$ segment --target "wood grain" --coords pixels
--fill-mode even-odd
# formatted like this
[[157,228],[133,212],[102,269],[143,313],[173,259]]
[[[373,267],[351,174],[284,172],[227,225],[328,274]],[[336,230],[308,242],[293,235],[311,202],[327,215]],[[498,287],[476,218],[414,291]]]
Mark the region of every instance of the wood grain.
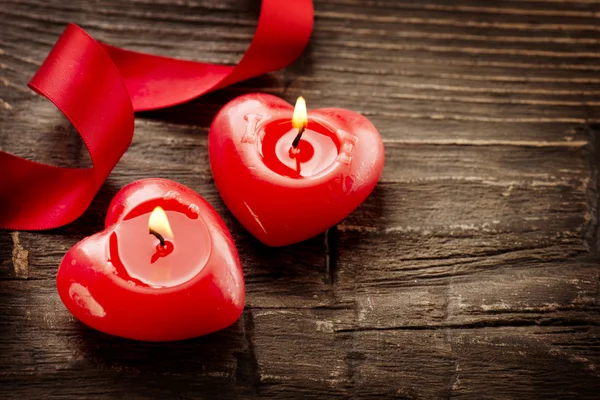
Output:
[[[244,82],[181,106],[137,115],[134,141],[86,213],[71,225],[46,232],[0,232],[0,397],[5,398],[127,398],[309,398],[498,399],[597,398],[600,388],[600,240],[598,219],[600,172],[600,3],[595,0],[412,1],[406,0],[316,0],[316,24],[310,46],[298,61],[285,70]],[[109,201],[120,188],[133,180],[149,176],[170,177],[198,191],[220,212],[234,237],[244,266],[248,300],[242,318],[230,328],[202,338],[167,344],[138,343],[100,334],[74,320],[59,301],[53,277],[64,253],[79,240],[100,230]],[[301,93],[312,108],[338,106],[362,112],[379,128],[386,147],[386,165],[380,183],[365,203],[336,227],[306,242],[274,250],[262,245],[244,230],[224,206],[212,181],[207,154],[207,132],[214,114],[231,98],[253,91],[272,93],[292,102]],[[25,86],[69,20],[78,23],[98,39],[130,49],[183,58],[230,64],[238,62],[252,37],[259,9],[259,2],[138,0],[78,1],[0,0],[0,149],[31,159],[60,166],[87,167],[91,162],[83,144],[63,115]]]

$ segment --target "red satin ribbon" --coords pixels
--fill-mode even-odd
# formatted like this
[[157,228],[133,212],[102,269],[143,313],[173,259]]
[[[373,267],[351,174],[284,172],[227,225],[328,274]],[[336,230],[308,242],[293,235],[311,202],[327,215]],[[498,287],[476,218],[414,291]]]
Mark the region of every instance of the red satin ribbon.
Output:
[[235,67],[179,60],[125,50],[98,42],[76,25],[69,25],[29,84],[31,88],[51,101],[63,112],[80,134],[90,153],[93,167],[85,169],[55,167],[31,161],[0,151],[0,163],[3,173],[0,179],[0,228],[26,230],[37,230],[53,228],[69,223],[80,216],[87,208],[97,192],[130,144],[134,129],[134,111],[157,109],[183,103],[206,93],[258,75],[286,67],[299,56],[308,42],[313,24],[313,0],[262,0],[261,13],[253,40],[239,64]]

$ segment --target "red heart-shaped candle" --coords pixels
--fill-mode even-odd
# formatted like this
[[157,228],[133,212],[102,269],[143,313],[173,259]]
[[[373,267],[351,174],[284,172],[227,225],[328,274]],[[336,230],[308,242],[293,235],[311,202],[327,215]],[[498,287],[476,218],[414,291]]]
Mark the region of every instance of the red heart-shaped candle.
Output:
[[[135,182],[122,189],[111,202],[103,231],[84,239],[67,252],[57,273],[57,285],[60,298],[71,313],[84,323],[102,332],[137,340],[158,341],[179,340],[198,336],[219,330],[235,322],[243,311],[245,296],[243,275],[235,246],[227,228],[215,210],[199,195],[185,186],[165,179],[144,179]],[[161,244],[160,239],[149,233],[150,215],[157,206],[163,209],[173,234]]]
[[209,156],[214,180],[224,202],[243,226],[266,245],[281,246],[301,241],[314,236],[339,222],[363,202],[375,187],[384,166],[384,148],[378,131],[363,115],[343,109],[329,108],[313,110],[308,113],[308,123],[295,153],[289,151],[298,131],[292,127],[293,106],[281,99],[267,94],[249,94],[237,98],[225,105],[215,118],[211,126],[209,136]]

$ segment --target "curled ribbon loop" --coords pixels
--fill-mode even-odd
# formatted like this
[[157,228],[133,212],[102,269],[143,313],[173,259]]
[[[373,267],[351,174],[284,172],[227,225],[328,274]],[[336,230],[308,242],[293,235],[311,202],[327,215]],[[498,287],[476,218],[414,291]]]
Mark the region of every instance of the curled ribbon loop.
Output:
[[258,75],[286,67],[299,56],[308,42],[313,24],[313,0],[288,0],[283,3],[276,0],[262,0],[261,12],[253,41],[237,66],[229,66],[180,60],[125,50],[98,42],[76,25],[69,24],[29,84],[32,89],[49,99],[71,122],[81,136],[91,156],[93,168],[60,168],[31,161],[0,151],[0,164],[4,172],[0,180],[0,228],[26,230],[49,229],[64,225],[78,218],[87,208],[97,192],[130,144],[134,129],[134,112],[163,108],[183,103],[209,92]]

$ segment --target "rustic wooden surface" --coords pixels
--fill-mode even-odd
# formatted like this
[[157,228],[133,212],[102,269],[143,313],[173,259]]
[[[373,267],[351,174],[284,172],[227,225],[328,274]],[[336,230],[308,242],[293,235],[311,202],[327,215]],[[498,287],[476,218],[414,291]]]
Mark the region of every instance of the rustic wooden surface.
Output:
[[[316,25],[310,46],[302,58],[286,70],[246,82],[176,108],[138,115],[133,143],[85,215],[66,227],[47,232],[0,232],[0,397],[4,399],[68,398],[187,399],[214,398],[311,398],[500,399],[597,398],[600,394],[600,322],[598,206],[600,131],[600,3],[596,0],[479,1],[475,0],[331,0],[316,2]],[[71,318],[56,294],[54,276],[62,255],[79,240],[99,230],[110,199],[124,184],[150,175],[174,179],[198,191],[221,213],[237,242],[247,281],[247,307],[240,321],[224,331],[195,340],[163,344],[139,343],[99,334]],[[366,203],[326,234],[300,244],[278,249],[265,248],[249,235],[223,206],[211,178],[207,153],[207,131],[212,118],[225,101],[252,90],[273,93],[291,102],[302,93],[311,107],[340,106],[363,112],[380,129],[388,157],[381,181]],[[258,13],[258,1],[164,0],[0,0],[0,148],[25,157],[57,165],[88,166],[90,158],[75,132],[51,104],[25,87],[68,21],[77,22],[98,39],[131,49],[212,62],[236,63],[250,41]]]

